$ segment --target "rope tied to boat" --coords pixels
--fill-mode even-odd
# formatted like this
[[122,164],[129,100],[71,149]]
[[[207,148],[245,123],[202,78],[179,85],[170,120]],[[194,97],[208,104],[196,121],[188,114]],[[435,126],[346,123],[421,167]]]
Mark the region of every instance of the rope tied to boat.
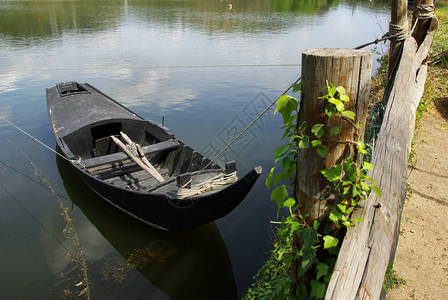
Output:
[[77,159],[70,159],[64,156],[53,149],[44,143],[27,132],[16,125],[5,118],[1,116],[0,117],[1,119],[10,125],[26,135],[32,139],[32,140],[37,142],[46,148],[62,158],[70,162],[79,164],[81,167],[85,168],[85,167],[81,162],[81,157],[80,157]]
[[227,174],[223,173],[216,176],[206,181],[197,184],[191,185],[191,189],[186,187],[193,181],[191,179],[181,187],[178,188],[177,195],[177,199],[183,199],[191,197],[202,193],[211,190],[216,189],[229,184],[236,182],[238,179],[236,170],[233,173]]

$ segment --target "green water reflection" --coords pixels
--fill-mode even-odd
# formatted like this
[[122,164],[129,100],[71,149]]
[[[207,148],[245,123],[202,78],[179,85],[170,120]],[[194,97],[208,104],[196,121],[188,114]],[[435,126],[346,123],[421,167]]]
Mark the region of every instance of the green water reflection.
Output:
[[[182,1],[132,0],[116,1],[112,0],[78,1],[73,1],[0,1],[0,34],[13,39],[30,39],[29,42],[42,42],[46,39],[61,35],[65,32],[75,30],[76,32],[101,31],[115,28],[120,22],[130,14],[147,22],[156,22],[162,24],[180,24],[184,26],[196,27],[211,31],[216,30],[222,31],[237,30],[245,32],[258,31],[274,31],[280,28],[298,26],[291,21],[285,13],[292,13],[302,15],[310,15],[322,13],[341,4],[364,7],[380,11],[386,8],[387,0],[372,1],[366,0],[240,0],[232,1],[188,0]],[[281,18],[275,14],[282,13]],[[228,8],[231,1],[232,7]]]

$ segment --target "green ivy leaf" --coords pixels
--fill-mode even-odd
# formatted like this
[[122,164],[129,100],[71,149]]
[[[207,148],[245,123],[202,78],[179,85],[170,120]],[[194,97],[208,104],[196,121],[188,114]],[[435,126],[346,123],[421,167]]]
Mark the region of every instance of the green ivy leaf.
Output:
[[316,124],[312,126],[311,131],[314,135],[315,134],[323,128],[324,124]]
[[290,115],[287,119],[288,120],[284,120],[287,121],[283,123],[287,126],[290,126],[296,119],[297,121],[297,114],[292,114],[294,115]]
[[293,85],[293,87],[292,92],[295,93],[300,92],[302,90],[302,86],[301,82],[298,83]]
[[345,110],[341,112],[342,116],[346,117],[352,120],[354,120],[356,115],[354,112],[347,110]]
[[327,275],[329,267],[327,264],[323,263],[319,263],[316,267],[317,274],[316,276],[316,280],[318,280],[323,276]]
[[373,165],[370,163],[366,161],[364,161],[363,164],[363,170],[373,170]]
[[365,149],[365,143],[361,142],[363,141],[358,141],[357,144],[357,149],[360,153],[365,154],[368,152]]
[[337,205],[337,206],[342,213],[346,214],[346,205],[345,205],[341,203]]
[[345,226],[348,228],[352,226],[352,223],[348,220],[346,221],[344,221],[343,224]]
[[275,163],[285,155],[291,147],[293,145],[289,144],[286,144],[279,147],[274,151]]
[[286,207],[292,207],[294,206],[296,202],[294,198],[289,198],[282,204]]
[[341,219],[342,215],[341,212],[337,211],[338,210],[333,209],[330,214],[329,217],[329,218],[333,223],[338,224],[340,219]]
[[288,104],[290,96],[288,95],[283,95],[279,97],[276,102],[278,102],[277,103],[276,110],[275,108],[274,114],[280,111]]
[[323,158],[326,158],[328,153],[327,151],[328,151],[326,146],[324,145],[320,145],[318,146],[316,151],[319,156]]
[[322,142],[321,141],[316,139],[316,140],[311,141],[311,145],[314,147],[321,145]]
[[300,228],[300,224],[296,221],[293,221],[291,224],[291,231],[294,232]]
[[334,105],[330,104],[326,106],[325,111],[325,112],[330,119],[336,112],[336,107]]
[[344,163],[343,165],[344,171],[349,177],[349,178],[351,182],[350,183],[354,182],[356,178],[356,170],[354,166],[350,163]]
[[330,130],[330,136],[333,136],[339,134],[341,127],[339,126],[334,126],[336,127],[332,127]]
[[345,87],[339,86],[337,88],[336,86],[336,91],[341,95],[347,94],[346,93],[346,92],[344,88]]
[[300,141],[298,145],[300,149],[305,149],[309,148],[309,140],[308,136],[304,136],[302,140]]
[[295,111],[295,105],[293,101],[291,100],[296,99],[291,97],[290,96],[290,100],[286,105],[286,106],[281,109],[280,112],[281,112],[284,124],[289,125],[297,119],[297,114],[295,114],[291,115],[292,112]]
[[293,149],[295,150],[291,150],[287,155],[289,157],[295,157],[297,154],[297,150]]
[[310,284],[311,284],[311,290],[310,295],[312,298],[319,299],[323,299],[325,298],[326,288],[326,284],[320,282],[315,280],[312,280]]
[[331,83],[328,83],[327,90],[328,88],[328,95],[332,97],[335,95],[336,91],[337,91],[335,86]]
[[342,112],[342,115],[345,111],[345,107],[343,102],[339,100],[338,99],[339,103],[337,104],[336,105],[336,109],[340,112]]
[[284,159],[283,157],[282,163],[282,167],[284,172],[290,171],[289,170],[289,169],[291,165],[292,161],[291,158],[287,157],[285,157]]
[[284,175],[286,174],[282,173],[279,173],[281,174],[278,174],[274,177],[273,182],[274,187],[276,184],[277,186],[277,184],[280,180],[284,179]]
[[332,104],[334,104],[334,106],[336,106],[337,109],[337,104],[338,106],[341,102],[342,103],[339,99],[332,97],[330,98],[329,98],[328,102]]
[[363,222],[364,221],[362,217],[358,217],[354,220],[357,222]]
[[340,97],[339,97],[341,101],[345,102],[349,102],[350,99],[347,95],[343,94],[344,95],[340,95]]
[[276,202],[279,209],[283,203],[285,198],[289,196],[288,195],[287,189],[285,185],[283,185],[276,187],[271,193],[271,200],[277,201]]
[[313,244],[318,242],[319,240],[317,234],[317,233],[314,227],[304,227],[299,237],[300,238],[301,238],[304,244],[303,243],[303,248],[306,249],[313,248]]
[[320,223],[318,220],[314,220],[313,225],[313,226],[317,231],[318,227],[319,229]]
[[336,247],[338,243],[338,239],[332,236],[328,235],[327,235],[323,237],[324,243],[324,249],[333,248],[331,247]]
[[[353,185],[352,190],[352,196],[355,197],[359,194],[359,193],[358,189],[356,185]],[[354,201],[356,200],[351,200]],[[352,205],[354,206],[353,203]]]
[[268,190],[270,188],[272,181],[273,174],[274,170],[279,166],[274,166],[276,167],[271,168],[270,172],[269,172],[265,182],[265,184]]
[[286,137],[290,135],[290,131],[289,130],[285,130],[281,138],[279,139],[282,140]]
[[333,182],[339,179],[340,179],[341,173],[342,173],[342,169],[341,165],[335,165],[334,167],[321,170],[321,172],[325,177],[328,181]]
[[298,131],[303,134],[306,129],[307,125],[306,121],[303,121],[299,127]]
[[375,183],[373,186],[373,188],[378,198],[382,197],[381,196],[381,191],[376,185]]

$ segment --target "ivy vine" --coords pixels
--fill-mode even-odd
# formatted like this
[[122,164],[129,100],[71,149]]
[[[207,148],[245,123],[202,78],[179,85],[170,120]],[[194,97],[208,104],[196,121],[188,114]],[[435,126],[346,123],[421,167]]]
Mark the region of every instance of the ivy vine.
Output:
[[[278,98],[275,113],[281,113],[283,120],[283,134],[281,139],[288,141],[274,151],[275,166],[270,170],[265,183],[268,189],[275,186],[271,193],[271,200],[276,202],[278,210],[277,218],[282,210],[286,210],[286,215],[278,222],[273,222],[281,225],[277,236],[278,242],[274,243],[274,265],[283,266],[277,272],[276,287],[271,293],[269,297],[282,296],[299,299],[323,299],[325,294],[340,245],[339,241],[343,236],[341,229],[349,228],[357,222],[361,222],[362,218],[351,219],[352,212],[357,208],[359,202],[367,198],[373,189],[380,198],[380,191],[375,182],[366,172],[373,169],[372,163],[364,162],[360,165],[350,157],[342,159],[340,163],[320,171],[325,178],[333,184],[334,192],[341,201],[331,211],[327,221],[321,223],[315,219],[312,225],[306,222],[307,215],[302,214],[299,203],[295,200],[295,192],[294,181],[297,165],[297,153],[302,149],[315,148],[316,154],[325,159],[328,154],[328,143],[338,141],[324,140],[324,136],[334,137],[341,132],[341,126],[328,127],[324,124],[308,124],[304,122],[298,125],[299,107],[298,99],[289,95],[285,95]],[[326,95],[319,97],[318,101],[325,101],[325,110],[326,118],[340,118],[350,125],[357,131],[358,129],[354,121],[356,116],[354,112],[345,109],[345,104],[350,100],[343,87],[327,83]],[[365,144],[360,140],[352,142],[360,154],[366,154]],[[300,83],[293,86],[293,93],[301,93],[301,87]],[[291,268],[295,261],[299,261],[295,269]],[[294,246],[294,240],[298,241],[299,247]],[[286,273],[291,280],[285,280]],[[278,169],[282,171],[274,176]],[[281,181],[287,183],[278,185]]]

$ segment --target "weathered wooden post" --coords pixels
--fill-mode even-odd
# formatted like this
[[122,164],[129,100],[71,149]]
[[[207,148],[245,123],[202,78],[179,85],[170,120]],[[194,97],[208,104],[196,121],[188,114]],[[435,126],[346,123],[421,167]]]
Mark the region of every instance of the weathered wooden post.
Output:
[[[344,49],[310,49],[303,52],[302,57],[302,101],[298,123],[307,122],[307,134],[311,136],[310,128],[315,124],[325,124],[324,130],[335,126],[342,126],[339,135],[329,137],[327,129],[323,139],[329,152],[325,159],[317,155],[315,148],[299,150],[298,157],[296,187],[296,198],[301,204],[300,213],[308,215],[307,221],[311,222],[328,214],[333,206],[336,199],[332,195],[333,189],[319,171],[325,168],[332,167],[348,154],[354,159],[358,159],[355,145],[351,142],[363,139],[365,123],[368,105],[372,70],[372,53],[368,51]],[[345,104],[345,109],[356,113],[355,123],[359,130],[354,129],[347,121],[337,118],[328,119],[325,113],[326,102],[317,98],[325,94],[324,88],[327,86],[327,82],[344,87],[351,101]]]
[[428,31],[432,33],[438,25],[437,19],[433,18],[434,14],[434,5],[433,0],[420,0],[413,4],[415,5],[414,9],[412,23],[413,27],[416,22],[415,29],[412,35],[416,40],[418,45],[421,45]]
[[[401,29],[405,29],[408,27],[407,8],[407,0],[392,0],[391,7],[391,20],[389,28],[389,32],[393,35],[399,33]],[[399,56],[399,51],[398,51],[404,40],[396,37],[390,40],[389,63],[388,73],[388,77],[391,78],[392,74]]]

